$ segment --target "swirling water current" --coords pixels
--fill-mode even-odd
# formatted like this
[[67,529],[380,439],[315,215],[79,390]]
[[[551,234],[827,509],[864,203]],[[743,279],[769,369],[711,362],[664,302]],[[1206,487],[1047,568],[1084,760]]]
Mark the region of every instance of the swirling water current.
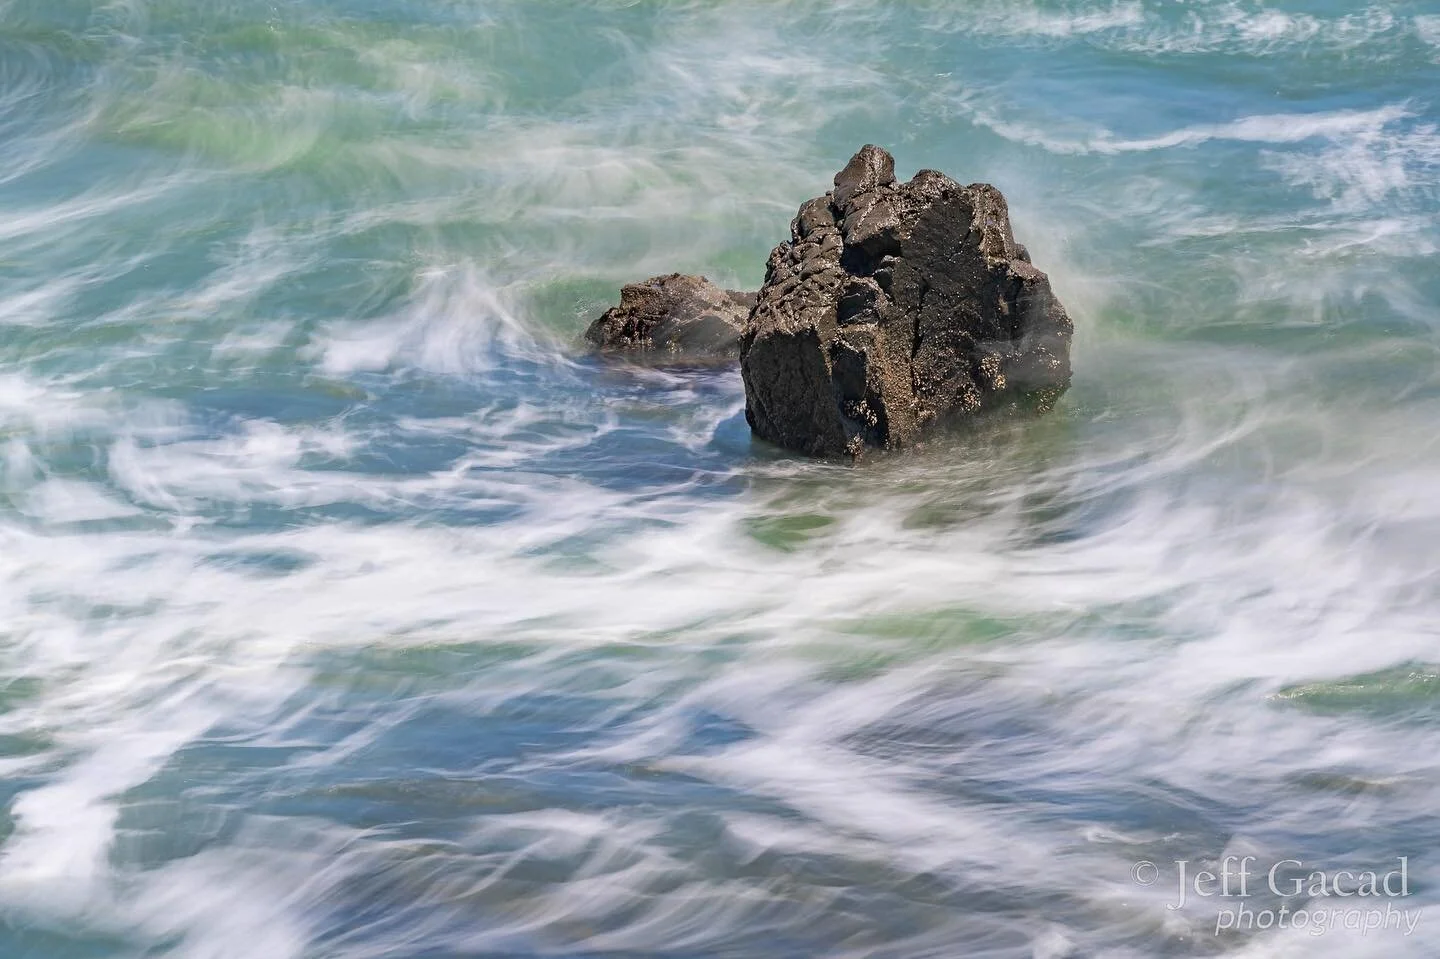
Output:
[[[1440,6],[1426,2],[701,0],[0,0],[0,958],[365,959],[372,957],[1436,956],[1440,939]],[[1006,191],[1017,230],[1076,319],[1074,387],[1048,418],[985,424],[861,467],[800,460],[750,440],[738,371],[628,368],[587,358],[576,340],[622,283],[677,269],[753,290],[795,211],[866,141],[890,147],[903,177],[927,166]],[[1217,898],[1171,910],[1173,873],[1242,855],[1359,872],[1407,859],[1414,930],[1216,929]]]

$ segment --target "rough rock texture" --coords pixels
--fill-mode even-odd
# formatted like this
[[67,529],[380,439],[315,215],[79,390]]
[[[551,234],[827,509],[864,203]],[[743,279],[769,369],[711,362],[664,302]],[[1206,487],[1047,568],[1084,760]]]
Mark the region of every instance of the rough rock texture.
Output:
[[866,446],[893,450],[914,444],[933,423],[1018,401],[1046,411],[1069,385],[1072,321],[1023,246],[1014,241],[1003,195],[989,184],[960,185],[937,171],[922,170],[908,184],[896,184],[892,156],[867,144],[834,179],[833,192],[802,204],[791,228],[792,240],[771,252],[765,281],[740,346],[747,419],[757,435],[787,448],[816,455],[859,454]]
[[756,294],[722,290],[706,278],[675,273],[622,287],[620,306],[609,309],[589,326],[584,337],[601,351],[624,352],[677,361],[711,361],[735,358],[746,319],[755,301]]

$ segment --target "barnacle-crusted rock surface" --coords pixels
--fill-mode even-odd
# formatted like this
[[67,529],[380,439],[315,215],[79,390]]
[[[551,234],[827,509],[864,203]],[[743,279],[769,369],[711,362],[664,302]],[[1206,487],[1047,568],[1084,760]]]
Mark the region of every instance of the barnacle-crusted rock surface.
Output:
[[895,449],[913,445],[929,428],[948,419],[1019,401],[1046,411],[1069,385],[1072,323],[1048,281],[1013,237],[1004,196],[987,183],[962,186],[941,173],[923,169],[906,184],[897,184],[891,155],[868,144],[834,177],[834,191],[803,203],[791,227],[792,239],[771,252],[764,283],[740,344],[747,420],[758,436],[790,449],[814,455],[858,454],[867,447]]
[[733,360],[738,351],[739,340],[756,294],[723,290],[705,278],[675,273],[622,287],[620,303],[592,322],[584,337],[602,352],[625,353],[634,357],[676,362]]

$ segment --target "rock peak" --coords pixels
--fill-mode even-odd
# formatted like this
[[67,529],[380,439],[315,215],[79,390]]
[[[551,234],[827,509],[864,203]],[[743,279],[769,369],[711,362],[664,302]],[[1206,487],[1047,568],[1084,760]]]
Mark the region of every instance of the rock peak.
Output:
[[893,156],[885,150],[872,144],[867,144],[860,149],[834,178],[833,200],[837,207],[844,208],[856,195],[895,183],[894,164]]

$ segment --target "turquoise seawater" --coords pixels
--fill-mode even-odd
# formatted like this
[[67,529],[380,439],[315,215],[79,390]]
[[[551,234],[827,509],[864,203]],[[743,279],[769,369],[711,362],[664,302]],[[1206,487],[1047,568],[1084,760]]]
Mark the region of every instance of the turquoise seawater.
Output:
[[[462,957],[1433,957],[1440,949],[1440,7],[1436,0],[970,0],[676,0],[0,0],[0,959],[458,959]],[[586,357],[578,335],[624,283],[679,269],[752,290],[794,213],[866,141],[891,148],[903,177],[929,167],[1006,191],[1017,230],[1075,318],[1074,386],[1048,418],[978,425],[908,455],[851,466],[800,460],[750,440],[738,371],[625,368]],[[1387,871],[1407,859],[1408,898],[1289,898],[1290,910],[1402,906],[1420,918],[1411,929],[1217,927],[1224,909],[1276,907],[1265,866]],[[1254,855],[1250,895],[1176,897],[1179,868],[1213,870]]]

